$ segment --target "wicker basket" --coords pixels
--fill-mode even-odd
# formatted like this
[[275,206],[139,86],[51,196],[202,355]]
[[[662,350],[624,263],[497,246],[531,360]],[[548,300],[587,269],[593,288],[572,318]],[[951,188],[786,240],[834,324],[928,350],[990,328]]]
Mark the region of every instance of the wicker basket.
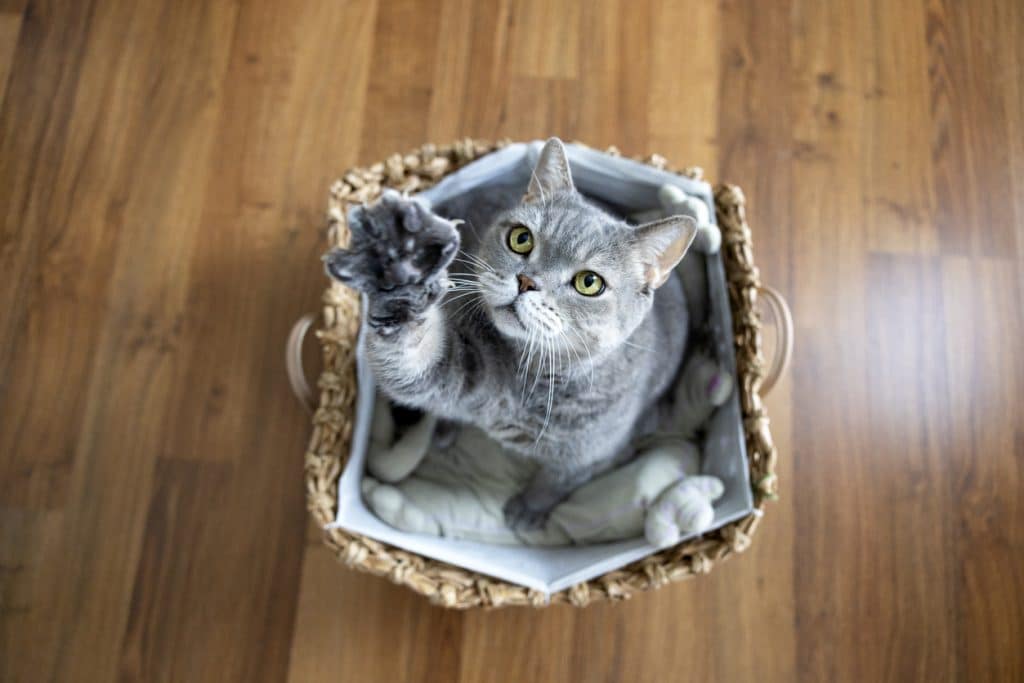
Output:
[[[777,292],[761,285],[753,259],[750,230],[745,221],[743,196],[738,187],[723,185],[714,190],[717,219],[722,232],[722,255],[727,277],[734,328],[738,385],[755,506],[752,514],[709,533],[557,593],[549,595],[412,553],[338,528],[324,528],[335,518],[339,477],[349,451],[357,389],[355,370],[356,337],[359,327],[359,295],[333,281],[324,294],[323,325],[316,333],[322,345],[324,368],[318,380],[319,396],[317,401],[306,384],[299,360],[302,338],[314,320],[311,315],[298,322],[289,341],[289,373],[295,391],[313,410],[313,431],[304,462],[308,508],[324,532],[324,541],[346,565],[388,578],[429,597],[432,602],[458,608],[567,603],[581,607],[595,600],[628,598],[631,594],[710,571],[716,563],[746,549],[759,523],[765,502],[776,497],[776,452],[769,430],[769,421],[761,399],[788,363],[792,326],[786,303]],[[350,205],[374,200],[386,186],[409,192],[421,191],[470,161],[507,144],[466,140],[447,146],[426,145],[408,155],[396,155],[367,168],[353,168],[330,188],[328,246],[345,246],[349,236],[345,216]],[[761,324],[757,306],[760,296],[775,319],[778,336],[774,360],[767,372],[761,353]],[[642,161],[658,168],[673,170],[662,157],[654,156]],[[700,168],[682,170],[683,175],[699,179]]]

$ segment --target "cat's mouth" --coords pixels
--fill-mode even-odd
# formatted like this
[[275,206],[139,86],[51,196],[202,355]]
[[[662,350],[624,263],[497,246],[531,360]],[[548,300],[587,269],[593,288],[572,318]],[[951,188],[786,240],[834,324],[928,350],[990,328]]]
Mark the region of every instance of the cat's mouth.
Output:
[[525,341],[532,337],[539,339],[559,337],[564,327],[564,323],[554,309],[542,299],[537,298],[536,293],[497,292],[488,287],[482,293],[485,301],[487,301],[491,319],[500,332],[510,337]]
[[518,331],[521,335],[530,336],[536,335],[542,338],[557,338],[563,329],[563,323],[554,311],[548,306],[535,300],[528,300],[520,296],[506,306],[510,317],[514,320]]

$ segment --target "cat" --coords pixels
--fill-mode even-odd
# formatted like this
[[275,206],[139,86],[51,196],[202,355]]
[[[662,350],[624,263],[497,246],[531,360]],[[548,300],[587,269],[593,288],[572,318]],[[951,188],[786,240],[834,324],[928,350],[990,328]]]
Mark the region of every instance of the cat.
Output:
[[[555,137],[544,145],[524,195],[521,185],[511,201],[507,192],[493,191],[477,197],[476,206],[446,206],[434,211],[418,200],[387,189],[375,204],[355,207],[349,216],[350,247],[332,250],[323,258],[330,277],[367,294],[367,356],[379,386],[394,402],[434,413],[445,420],[476,425],[509,450],[536,463],[536,473],[525,489],[504,504],[505,521],[515,530],[541,527],[550,509],[581,484],[631,457],[630,441],[653,428],[654,404],[674,381],[686,347],[689,324],[684,290],[674,270],[698,232],[695,221],[686,216],[674,216],[635,227],[615,217],[576,191],[564,145]],[[459,218],[471,218],[460,238]]]

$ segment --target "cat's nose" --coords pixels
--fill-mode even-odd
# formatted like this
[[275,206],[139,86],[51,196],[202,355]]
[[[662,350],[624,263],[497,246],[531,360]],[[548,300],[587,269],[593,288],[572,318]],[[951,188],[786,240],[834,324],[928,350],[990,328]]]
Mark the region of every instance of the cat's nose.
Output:
[[529,291],[537,291],[539,288],[534,280],[533,280],[527,275],[521,273],[517,275],[519,286],[519,292],[522,293]]

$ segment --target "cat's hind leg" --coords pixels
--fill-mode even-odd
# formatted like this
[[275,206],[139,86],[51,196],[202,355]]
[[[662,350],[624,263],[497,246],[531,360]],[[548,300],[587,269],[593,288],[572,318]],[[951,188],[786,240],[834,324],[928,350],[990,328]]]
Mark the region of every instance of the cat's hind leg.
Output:
[[562,470],[546,466],[541,466],[525,489],[508,500],[503,509],[506,524],[511,528],[517,530],[531,530],[543,527],[552,509],[577,488],[591,478],[593,473],[590,469]]

